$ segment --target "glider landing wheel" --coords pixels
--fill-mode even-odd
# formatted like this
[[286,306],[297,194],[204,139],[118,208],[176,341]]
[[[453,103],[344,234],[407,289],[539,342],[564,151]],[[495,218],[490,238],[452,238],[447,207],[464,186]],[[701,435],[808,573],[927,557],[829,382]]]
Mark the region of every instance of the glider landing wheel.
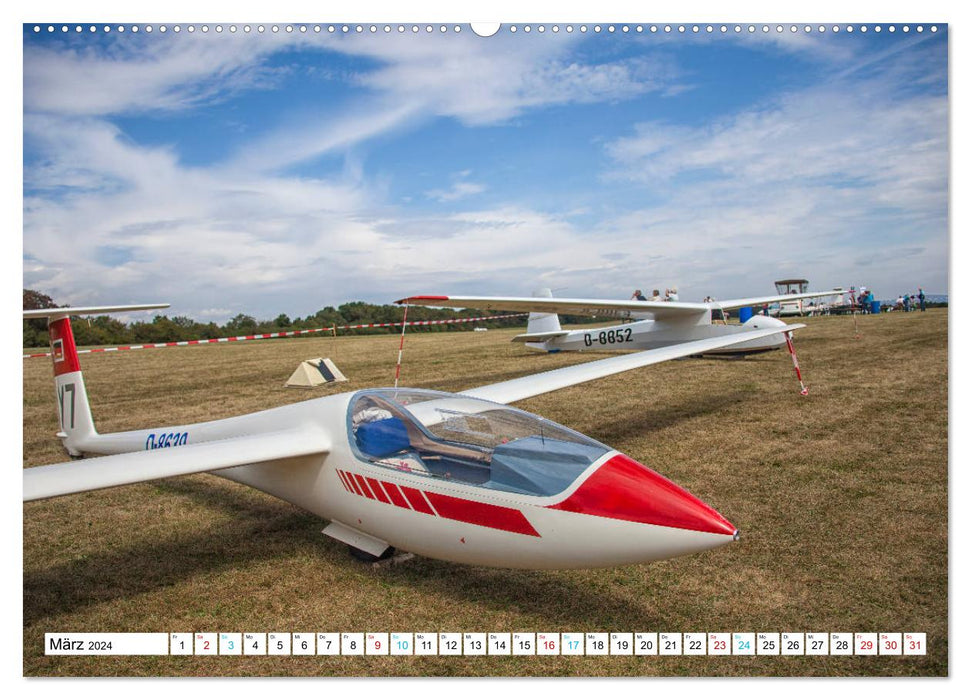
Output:
[[374,555],[370,553],[352,546],[348,544],[348,551],[353,558],[366,563],[372,563],[390,558],[395,554],[395,547],[388,547],[381,555]]

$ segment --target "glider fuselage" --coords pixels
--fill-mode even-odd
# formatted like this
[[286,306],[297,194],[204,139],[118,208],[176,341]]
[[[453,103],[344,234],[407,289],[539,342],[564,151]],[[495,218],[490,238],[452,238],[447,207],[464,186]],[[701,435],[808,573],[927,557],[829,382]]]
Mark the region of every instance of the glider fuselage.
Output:
[[580,351],[648,350],[696,340],[729,336],[765,327],[780,326],[780,332],[760,339],[747,341],[719,349],[708,354],[737,355],[752,354],[777,349],[785,346],[784,330],[785,324],[771,317],[756,316],[744,324],[715,324],[711,323],[693,324],[678,322],[647,320],[640,320],[614,325],[588,329],[571,330],[542,342],[526,342],[528,348],[547,352]]
[[[390,546],[424,556],[463,563],[512,568],[549,569],[605,567],[656,560],[700,551],[732,542],[736,529],[713,509],[667,479],[622,454],[552,422],[512,408],[454,394],[401,389],[344,393],[222,420],[93,436],[80,448],[87,454],[115,454],[166,449],[288,430],[300,426],[341,435],[325,454],[312,454],[223,469],[211,473],[256,488],[332,522],[324,532],[356,548],[378,555]],[[402,393],[432,397],[433,410],[420,405],[429,426],[420,425],[396,454],[365,455],[353,424],[354,403],[373,395],[390,396]],[[431,431],[446,421],[474,424],[489,412],[506,414],[538,427],[518,428],[508,436],[487,434],[495,449],[481,450],[488,463],[467,454],[469,443],[437,438]],[[501,459],[515,467],[504,483],[497,475]],[[404,419],[419,423],[411,414],[399,413]],[[575,439],[575,444],[550,435]]]

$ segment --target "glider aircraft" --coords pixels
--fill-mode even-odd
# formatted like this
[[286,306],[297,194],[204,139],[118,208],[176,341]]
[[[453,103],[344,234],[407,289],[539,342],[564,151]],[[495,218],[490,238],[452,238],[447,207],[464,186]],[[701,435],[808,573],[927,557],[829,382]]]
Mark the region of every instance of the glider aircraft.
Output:
[[71,457],[98,455],[84,460],[23,469],[23,500],[28,501],[206,471],[255,488],[302,508],[330,522],[322,532],[348,545],[355,557],[371,560],[387,556],[396,548],[447,561],[507,568],[552,569],[605,567],[656,560],[711,549],[737,539],[738,530],[714,509],[664,477],[602,443],[549,420],[508,406],[511,402],[675,358],[716,350],[730,343],[758,341],[776,330],[763,329],[609,358],[452,393],[416,389],[380,388],[336,394],[231,418],[99,435],[92,417],[69,316],[160,307],[146,306],[63,308],[23,311],[24,318],[48,319],[60,429],[57,434]]
[[[548,352],[579,351],[647,350],[705,339],[738,339],[702,354],[709,355],[745,355],[769,351],[786,346],[785,334],[794,328],[770,316],[755,315],[743,324],[712,324],[712,311],[749,307],[760,307],[769,303],[838,295],[839,291],[817,292],[694,303],[688,302],[553,298],[550,289],[541,289],[532,297],[414,296],[394,302],[401,304],[456,308],[468,308],[530,312],[526,333],[513,338],[513,342],[522,342],[530,349]],[[562,330],[557,313],[614,318],[629,322],[594,329]],[[771,334],[744,338],[749,332],[774,328]]]

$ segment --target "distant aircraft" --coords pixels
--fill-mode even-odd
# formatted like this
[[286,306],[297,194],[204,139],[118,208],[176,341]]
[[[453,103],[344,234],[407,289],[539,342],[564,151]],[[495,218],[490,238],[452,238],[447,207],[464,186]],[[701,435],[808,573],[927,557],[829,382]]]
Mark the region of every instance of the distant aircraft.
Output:
[[606,567],[662,559],[713,548],[737,539],[738,530],[715,510],[659,474],[603,444],[563,426],[504,404],[614,374],[680,357],[716,350],[729,343],[757,341],[775,330],[753,330],[728,338],[712,338],[563,368],[451,394],[417,389],[372,389],[338,394],[221,420],[106,434],[96,432],[71,328],[70,316],[159,307],[151,306],[64,308],[24,311],[24,318],[46,318],[49,324],[61,440],[70,456],[109,455],[23,470],[23,500],[28,501],[187,474],[210,472],[271,494],[330,521],[322,532],[348,545],[354,556],[374,560],[398,549],[453,562],[511,568],[546,569]]
[[[785,333],[791,332],[794,327],[774,318],[757,314],[741,324],[712,324],[712,311],[749,307],[759,308],[767,304],[796,299],[835,296],[839,291],[814,292],[696,303],[682,302],[553,298],[549,289],[541,289],[532,297],[435,296],[425,295],[400,299],[395,303],[440,307],[519,311],[530,312],[526,333],[514,337],[512,341],[525,343],[528,348],[547,352],[578,351],[648,350],[705,339],[738,339],[701,355],[745,355],[769,351],[786,345]],[[624,319],[630,322],[597,328],[567,331],[561,328],[557,313]],[[767,328],[776,332],[744,340],[745,334]]]

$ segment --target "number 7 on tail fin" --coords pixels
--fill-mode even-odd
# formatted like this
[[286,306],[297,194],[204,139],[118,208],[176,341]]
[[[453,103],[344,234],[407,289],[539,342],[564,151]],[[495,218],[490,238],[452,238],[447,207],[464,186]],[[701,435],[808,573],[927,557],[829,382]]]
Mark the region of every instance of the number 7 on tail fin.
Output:
[[23,319],[43,318],[47,319],[54,373],[60,430],[57,435],[62,441],[67,452],[72,456],[82,456],[86,448],[97,435],[89,404],[70,320],[71,316],[166,308],[168,304],[139,305],[40,309],[23,311]]

